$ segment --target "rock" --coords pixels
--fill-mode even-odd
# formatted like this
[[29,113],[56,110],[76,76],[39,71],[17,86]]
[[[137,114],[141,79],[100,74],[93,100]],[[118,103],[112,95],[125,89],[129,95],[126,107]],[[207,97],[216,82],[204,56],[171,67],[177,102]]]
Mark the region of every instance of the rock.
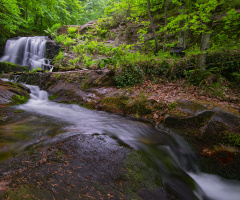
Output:
[[205,111],[200,114],[196,116],[181,119],[169,116],[166,117],[164,121],[165,126],[173,128],[192,128],[201,127],[208,123],[211,118],[212,118],[215,113],[214,111]]
[[19,83],[6,82],[1,80],[0,81],[0,106],[6,106],[7,104],[12,105],[14,105],[27,102],[27,101],[29,98],[30,89],[23,85]]
[[5,47],[5,45],[0,45],[0,57],[3,56]]
[[183,119],[173,117],[169,116],[165,118],[164,125],[174,132],[183,136],[185,140],[187,140],[190,145],[196,153],[198,155],[200,168],[204,172],[217,174],[227,178],[236,179],[240,179],[240,174],[239,172],[240,168],[239,164],[240,160],[240,119],[239,117],[229,113],[221,111],[205,111],[195,116]]
[[182,47],[174,47],[174,48],[170,53],[172,56],[174,54],[178,56],[184,57],[185,55],[185,49]]
[[61,46],[57,44],[52,40],[48,40],[46,44],[46,58],[51,60],[59,53]]
[[90,28],[91,28],[95,25],[93,24],[97,22],[95,19],[95,21],[91,21],[87,23],[80,27],[79,31],[78,29],[79,33],[83,34],[81,33],[83,33]]
[[0,62],[0,72],[8,73],[9,72],[24,72],[29,71],[28,67],[22,66],[15,64],[7,62]]

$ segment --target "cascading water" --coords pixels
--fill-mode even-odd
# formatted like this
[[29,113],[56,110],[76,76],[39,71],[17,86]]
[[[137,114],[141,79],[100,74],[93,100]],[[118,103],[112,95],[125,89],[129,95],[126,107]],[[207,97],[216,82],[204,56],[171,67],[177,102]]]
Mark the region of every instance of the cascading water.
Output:
[[189,200],[197,199],[208,200],[224,200],[229,199],[234,200],[238,200],[240,195],[240,185],[239,181],[233,181],[224,179],[218,176],[201,173],[194,162],[194,158],[190,149],[184,140],[173,134],[170,134],[160,129],[156,129],[150,125],[145,123],[105,112],[94,111],[75,105],[60,104],[49,101],[47,92],[41,90],[36,86],[25,85],[31,89],[31,99],[25,104],[17,106],[17,108],[35,114],[46,117],[54,122],[59,121],[61,126],[65,126],[68,131],[55,136],[55,137],[42,140],[38,137],[35,141],[29,142],[29,145],[41,142],[47,144],[57,140],[78,134],[106,134],[117,138],[135,149],[142,151],[149,159],[154,167],[160,174],[167,183],[178,195],[178,199]]
[[21,37],[9,39],[6,43],[5,47],[4,54],[0,59],[0,61],[4,62],[9,62],[23,66],[27,66],[31,69],[30,70],[38,68],[40,68],[43,70],[50,70],[51,72],[52,66],[49,60],[45,58],[46,46],[46,44],[48,37],[42,36],[36,36],[34,37]]

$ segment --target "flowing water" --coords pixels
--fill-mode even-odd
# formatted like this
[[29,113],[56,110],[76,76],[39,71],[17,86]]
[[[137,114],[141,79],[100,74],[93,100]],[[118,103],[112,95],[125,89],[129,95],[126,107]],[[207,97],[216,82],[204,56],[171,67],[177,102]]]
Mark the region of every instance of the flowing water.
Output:
[[[236,200],[240,199],[240,183],[236,181],[224,179],[218,176],[203,173],[199,171],[194,161],[194,157],[191,150],[183,139],[171,133],[157,129],[150,124],[117,115],[104,112],[89,110],[78,105],[60,104],[49,101],[47,92],[41,90],[36,86],[27,85],[31,90],[31,99],[25,104],[13,108],[23,110],[29,114],[22,119],[10,124],[0,125],[0,136],[6,140],[0,140],[1,147],[0,152],[16,151],[17,152],[35,144],[40,144],[44,145],[55,142],[76,134],[89,134],[87,135],[103,134],[108,135],[121,141],[133,148],[144,152],[151,162],[171,188],[177,192],[180,199],[192,200],[193,199]],[[12,132],[19,137],[11,137]]]
[[34,37],[22,37],[14,38],[7,40],[5,47],[4,54],[0,59],[0,61],[5,62],[9,62],[23,66],[27,66],[31,69],[30,70],[38,68],[40,68],[44,70],[50,70],[51,72],[52,66],[49,60],[45,58],[46,48],[46,43],[48,39],[48,37],[42,36],[36,36]]

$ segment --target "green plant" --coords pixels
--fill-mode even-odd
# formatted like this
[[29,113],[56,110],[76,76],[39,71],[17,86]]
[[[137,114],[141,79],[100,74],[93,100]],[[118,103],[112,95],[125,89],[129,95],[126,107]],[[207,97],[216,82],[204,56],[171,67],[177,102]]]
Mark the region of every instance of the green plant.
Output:
[[225,137],[230,144],[230,145],[239,146],[240,146],[240,135],[233,132],[226,132],[225,135]]
[[61,23],[56,23],[58,24],[54,24],[50,29],[49,27],[45,30],[44,31],[45,33],[53,37],[56,37],[57,36],[56,31],[57,29],[61,27]]
[[122,68],[117,69],[116,72],[114,79],[118,87],[134,86],[136,83],[140,83],[144,80],[143,71],[139,66],[140,65],[134,64],[127,64],[122,66],[120,67]]
[[64,43],[63,41],[64,46],[68,46],[67,47],[71,45],[73,41],[71,38],[67,37],[66,36]]
[[77,29],[78,28],[74,27],[69,26],[68,28],[68,32],[70,37],[74,37],[77,30]]
[[63,60],[64,56],[64,52],[62,51],[60,51],[56,57],[55,55],[54,62],[55,62]]
[[58,36],[55,38],[56,43],[60,43],[63,44],[64,43],[66,39],[66,36],[67,35],[63,34]]
[[175,102],[169,104],[168,107],[168,109],[173,110],[177,108],[177,102],[173,101]]
[[199,85],[206,77],[210,75],[210,72],[208,71],[203,71],[199,69],[193,69],[195,70],[190,70],[186,71],[185,69],[184,74],[184,75],[187,79],[190,84],[195,85]]

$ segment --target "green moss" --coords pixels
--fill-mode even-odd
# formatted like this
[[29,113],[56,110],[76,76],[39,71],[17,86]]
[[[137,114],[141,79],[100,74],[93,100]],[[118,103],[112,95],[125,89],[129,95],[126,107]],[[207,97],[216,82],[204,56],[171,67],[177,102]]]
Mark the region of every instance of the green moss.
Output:
[[7,73],[10,72],[25,72],[29,71],[28,67],[22,66],[17,65],[12,63],[6,62],[0,62],[0,71]]
[[119,110],[126,111],[126,104],[128,99],[129,98],[123,95],[122,95],[118,97],[107,97],[102,100],[102,103],[107,111]]
[[25,199],[29,200],[40,199],[52,199],[52,195],[51,192],[42,188],[37,188],[36,186],[26,185],[22,185],[22,186],[15,189],[11,189],[7,190],[4,194],[3,193],[0,197],[3,197],[3,199],[20,200]]
[[48,97],[50,101],[51,100],[52,101],[58,97],[58,96],[59,95],[55,94],[53,95],[52,95]]
[[92,110],[95,109],[96,105],[94,101],[90,101],[92,102],[88,102],[83,105],[83,107],[87,108]]
[[130,98],[126,96],[122,95],[121,95],[117,97],[105,97],[107,98],[103,99],[102,104],[103,104],[105,109],[108,111],[120,110],[125,113],[130,114],[143,115],[151,113],[152,110],[151,109],[147,104],[148,104],[148,100],[147,99],[144,95],[140,95],[133,98]]
[[15,105],[23,104],[27,102],[29,100],[30,96],[29,94],[25,96],[20,95],[16,95],[12,96],[12,104]]
[[15,110],[14,112],[15,114],[19,114],[25,112],[24,110]]
[[127,182],[127,184],[124,189],[125,191],[126,192],[134,194],[144,188],[145,189],[152,191],[156,190],[160,187],[162,186],[162,181],[161,177],[157,175],[157,174],[153,169],[148,163],[148,160],[139,152],[132,152],[124,162],[123,170],[125,173],[121,176],[122,180]]

